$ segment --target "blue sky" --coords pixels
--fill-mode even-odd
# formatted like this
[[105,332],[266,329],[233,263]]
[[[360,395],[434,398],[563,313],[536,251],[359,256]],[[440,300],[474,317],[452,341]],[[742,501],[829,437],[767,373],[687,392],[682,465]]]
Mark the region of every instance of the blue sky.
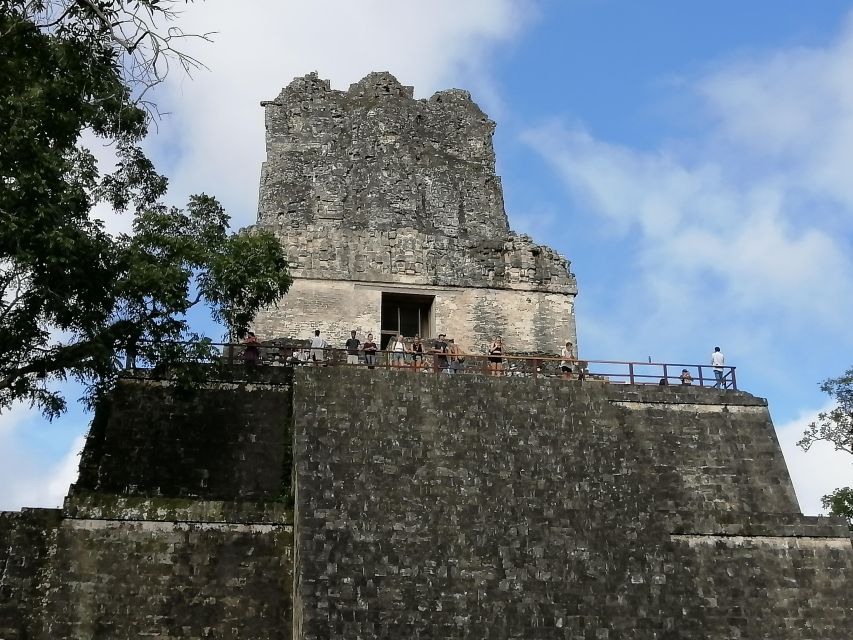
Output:
[[[181,204],[189,193],[204,191],[221,197],[238,228],[255,220],[260,162],[263,158],[263,114],[257,102],[274,97],[291,78],[315,70],[341,89],[373,70],[389,70],[423,97],[447,87],[465,87],[498,124],[495,142],[511,225],[567,255],[580,282],[577,306],[580,353],[590,358],[706,362],[714,345],[721,345],[745,390],[767,398],[805,512],[817,513],[820,494],[853,481],[851,459],[824,448],[805,454],[793,446],[804,426],[827,402],[817,383],[853,365],[853,335],[849,330],[853,299],[853,15],[849,3],[830,0],[813,3],[773,0],[703,3],[596,0],[439,0],[423,3],[384,0],[295,2],[211,0],[188,10],[183,20],[188,31],[217,31],[213,44],[191,45],[211,69],[190,79],[173,74],[157,98],[171,113],[148,143],[149,152],[171,179],[170,198]],[[0,417],[0,509],[57,504],[71,479],[88,418],[76,407],[50,426],[22,408]],[[126,229],[128,221],[102,212],[112,230]],[[110,153],[96,149],[107,163]]]

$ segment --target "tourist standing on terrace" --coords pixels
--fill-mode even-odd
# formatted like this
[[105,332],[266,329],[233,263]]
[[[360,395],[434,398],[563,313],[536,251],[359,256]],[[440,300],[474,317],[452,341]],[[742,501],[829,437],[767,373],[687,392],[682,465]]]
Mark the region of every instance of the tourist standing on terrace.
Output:
[[356,330],[351,330],[351,337],[346,341],[347,359],[347,364],[359,364],[359,348],[361,343],[356,337]]
[[365,360],[369,369],[373,369],[376,366],[378,346],[374,341],[372,333],[368,333],[367,338],[363,346],[363,350],[365,354]]
[[424,355],[423,343],[422,343],[419,335],[415,335],[413,343],[411,346],[410,351],[412,355],[413,363],[415,368],[420,368],[423,364],[423,353]]
[[437,373],[443,370],[448,371],[448,360],[447,356],[448,350],[448,344],[446,340],[446,334],[440,333],[430,352],[430,353],[434,354],[434,366]]
[[503,348],[501,336],[497,336],[493,341],[489,349],[488,367],[492,376],[500,376],[501,374],[503,359],[502,360]]
[[464,361],[464,355],[460,347],[454,343],[456,341],[452,338],[448,340],[448,353],[450,354],[449,358],[450,362],[447,371],[449,373],[457,373],[462,369]]
[[561,351],[561,357],[560,368],[562,372],[562,377],[566,379],[571,379],[572,375],[572,369],[575,359],[575,355],[573,349],[573,342],[567,341]]
[[402,367],[405,363],[405,359],[407,348],[402,335],[398,334],[393,341],[389,344],[389,348],[391,361],[391,365],[395,367]]
[[313,339],[311,341],[311,348],[310,357],[313,362],[323,362],[325,354],[324,351],[328,346],[326,341],[320,337],[320,329],[315,330]]
[[242,342],[244,347],[243,356],[245,364],[250,367],[256,366],[260,358],[260,344],[254,332],[249,331],[247,337]]
[[716,382],[713,386],[713,388],[722,388],[724,383],[724,378],[723,374],[724,370],[725,358],[719,346],[715,347],[711,357],[711,365],[712,365]]

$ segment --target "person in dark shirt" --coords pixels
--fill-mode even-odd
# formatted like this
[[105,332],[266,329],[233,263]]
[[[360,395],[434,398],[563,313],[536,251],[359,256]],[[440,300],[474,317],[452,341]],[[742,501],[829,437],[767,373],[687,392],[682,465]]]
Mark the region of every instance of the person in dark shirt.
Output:
[[351,337],[346,342],[347,360],[347,364],[359,364],[359,355],[360,342],[356,337],[356,330],[351,330]]
[[373,338],[373,334],[369,333],[365,342],[362,348],[365,354],[365,360],[369,369],[374,369],[377,359],[377,355],[378,347]]
[[443,334],[439,334],[438,338],[430,352],[434,355],[434,364],[436,372],[444,371],[448,371],[448,343],[446,340],[446,335],[442,333]]
[[503,346],[501,336],[496,336],[489,349],[488,368],[490,371],[490,375],[496,376],[500,376],[503,368]]
[[254,333],[250,331],[242,343],[244,347],[243,354],[243,358],[246,365],[250,367],[254,367],[257,365],[260,358],[260,343]]
[[410,349],[412,356],[413,363],[415,368],[419,368],[423,366],[423,357],[424,353],[423,344],[420,339],[420,335],[416,335]]

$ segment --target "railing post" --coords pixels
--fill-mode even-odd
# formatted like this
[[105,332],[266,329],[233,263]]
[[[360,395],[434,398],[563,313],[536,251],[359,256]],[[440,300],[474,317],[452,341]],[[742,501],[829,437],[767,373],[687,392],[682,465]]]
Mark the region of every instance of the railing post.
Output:
[[704,383],[703,370],[702,364],[698,366],[699,381],[699,385],[700,387],[704,387]]
[[634,372],[634,368],[633,363],[629,363],[629,380],[630,384],[634,384],[635,383]]
[[663,366],[663,376],[667,383],[668,385],[668,366],[669,365],[665,364]]
[[733,390],[737,390],[736,378],[735,371],[735,367],[730,367],[731,373],[731,387]]

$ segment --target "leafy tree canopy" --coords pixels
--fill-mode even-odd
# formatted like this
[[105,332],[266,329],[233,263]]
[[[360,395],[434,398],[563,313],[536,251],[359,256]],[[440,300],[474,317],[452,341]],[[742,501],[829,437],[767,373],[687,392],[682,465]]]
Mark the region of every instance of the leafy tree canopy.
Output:
[[822,498],[822,506],[832,514],[841,516],[847,518],[850,529],[853,530],[853,488],[848,487],[838,489]]
[[[129,348],[164,365],[189,361],[202,355],[210,344],[192,330],[185,314],[196,305],[208,305],[214,318],[227,326],[232,335],[242,335],[258,310],[283,295],[291,283],[280,246],[271,235],[230,235],[227,216],[215,198],[193,195],[185,211],[158,204],[168,185],[139,147],[156,108],[147,94],[175,64],[188,71],[200,64],[172,47],[184,34],[171,23],[176,17],[174,0],[64,0],[44,1],[0,0],[0,411],[19,400],[30,401],[52,417],[65,410],[65,399],[55,391],[55,382],[71,376],[98,390],[109,384],[116,372],[118,353]],[[134,218],[132,235],[110,235],[90,213],[100,201]],[[80,142],[85,131],[114,146],[118,159],[116,170],[104,176],[92,155]]]
[[844,451],[853,455],[853,368],[846,371],[842,376],[825,380],[821,385],[821,390],[831,396],[835,403],[835,408],[827,412],[820,413],[817,420],[809,425],[798,445],[806,451],[816,442],[824,441],[832,444],[836,450]]
[[[830,443],[838,451],[845,451],[853,456],[853,368],[846,371],[842,376],[825,380],[821,385],[821,390],[830,395],[836,404],[831,411],[819,413],[817,420],[809,425],[798,445],[807,451],[816,443],[821,441]],[[839,489],[823,497],[823,507],[829,509],[832,514],[847,517],[853,528],[853,489],[848,487]]]

